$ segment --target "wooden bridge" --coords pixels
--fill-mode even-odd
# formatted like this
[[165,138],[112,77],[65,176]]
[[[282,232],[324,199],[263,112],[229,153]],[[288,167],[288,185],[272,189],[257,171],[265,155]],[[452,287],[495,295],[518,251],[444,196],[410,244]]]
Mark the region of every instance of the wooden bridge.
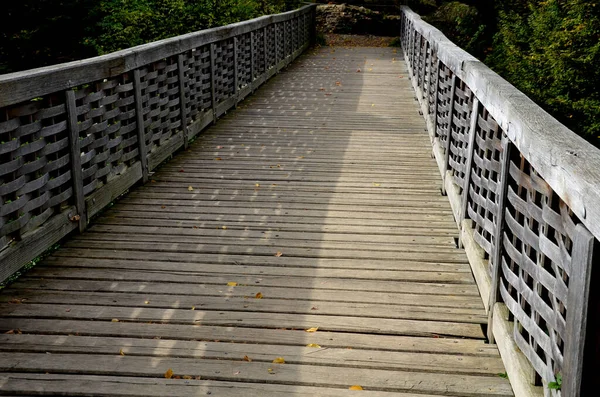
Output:
[[597,326],[586,318],[598,309],[598,298],[591,292],[593,249],[600,231],[599,152],[552,119],[520,93],[405,7],[402,28],[402,48],[308,48],[314,34],[314,5],[295,11],[183,36],[88,60],[0,77],[0,277],[4,279],[62,239],[61,246],[0,293],[0,395],[171,396],[332,396],[360,393],[370,396],[580,396],[593,384]]

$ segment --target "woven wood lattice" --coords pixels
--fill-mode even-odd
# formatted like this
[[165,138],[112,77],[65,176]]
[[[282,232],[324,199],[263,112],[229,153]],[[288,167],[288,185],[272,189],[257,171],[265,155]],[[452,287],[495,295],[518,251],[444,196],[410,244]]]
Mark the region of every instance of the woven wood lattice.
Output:
[[467,170],[467,165],[470,125],[473,102],[473,95],[471,91],[465,83],[457,78],[454,95],[452,110],[452,121],[450,127],[450,132],[451,136],[449,149],[450,149],[448,166],[451,171],[454,180],[461,190],[465,183],[465,177]]
[[64,95],[47,95],[28,102],[5,108],[0,110],[0,246],[1,249],[13,240],[19,240],[22,234],[41,225],[52,215],[60,211],[61,207],[71,203],[70,199],[72,195],[68,136]]
[[251,71],[252,58],[251,37],[250,33],[249,33],[238,36],[237,44],[238,46],[237,50],[238,52],[237,58],[238,66],[238,79],[239,89],[243,88],[252,82]]
[[230,97],[234,94],[234,42],[233,37],[216,43],[215,48],[214,70],[215,78],[215,90],[216,102],[218,103]]
[[452,80],[454,75],[450,69],[441,63],[438,78],[437,101],[437,110],[436,131],[436,135],[442,143],[442,147],[445,148],[445,143],[448,139],[450,128],[450,105],[452,100],[451,95]]
[[430,82],[428,86],[428,110],[429,114],[435,114],[437,81],[438,77],[436,73],[437,64],[438,60],[437,53],[436,51],[432,49],[431,58],[431,66],[430,70],[429,77]]
[[502,278],[500,289],[502,297],[514,317],[514,338],[517,344],[543,379],[552,380],[562,369],[565,339],[569,281],[572,274],[571,257],[578,219],[573,215],[565,202],[559,198],[526,160],[518,154],[511,159],[507,197],[508,203],[505,213],[506,230],[503,237]]
[[[498,125],[485,108],[481,107],[477,116],[473,153],[473,160],[467,207],[468,217],[474,221],[474,239],[484,250],[489,258],[492,252],[495,241],[494,237],[498,216],[498,202],[501,186],[499,182],[501,170],[502,132]],[[493,264],[490,263],[489,273],[491,274]]]

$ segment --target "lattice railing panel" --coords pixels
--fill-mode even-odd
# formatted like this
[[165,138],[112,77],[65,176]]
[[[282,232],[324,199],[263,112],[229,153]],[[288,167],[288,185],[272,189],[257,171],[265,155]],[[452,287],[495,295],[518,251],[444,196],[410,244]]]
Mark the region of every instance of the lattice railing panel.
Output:
[[284,38],[284,24],[282,23],[277,23],[279,24],[275,24],[276,33],[275,34],[276,40],[277,46],[276,44],[277,50],[277,60],[280,61],[284,59],[285,57],[285,46],[286,44]]
[[24,103],[0,109],[0,250],[14,240],[20,240],[23,234],[39,226],[68,203],[72,195],[68,131],[64,95],[48,95]]
[[88,195],[100,188],[116,176],[121,174],[139,158],[137,127],[135,107],[134,87],[130,72],[117,77],[79,87],[75,92],[78,132],[81,155],[81,160],[84,195]]
[[238,80],[239,88],[243,88],[252,82],[252,54],[251,37],[250,32],[239,36],[237,41],[238,49],[237,59],[238,67]]
[[214,70],[215,78],[215,90],[216,102],[219,103],[230,97],[234,94],[234,42],[233,38],[215,43],[215,50]]
[[457,78],[454,94],[454,102],[452,108],[452,121],[450,127],[450,132],[451,136],[449,150],[450,148],[448,167],[452,174],[454,180],[461,190],[465,183],[465,175],[467,171],[467,162],[469,147],[469,135],[471,116],[473,104],[473,94],[467,85],[462,81]]
[[266,39],[267,57],[266,55],[267,68],[270,69],[276,65],[276,61],[275,30],[275,25],[271,25],[266,28]]
[[186,114],[188,122],[191,123],[212,107],[211,92],[211,75],[210,70],[211,66],[210,55],[210,46],[206,45],[187,52],[184,56],[184,82],[186,102]]
[[451,93],[452,82],[454,75],[450,69],[441,63],[438,77],[437,100],[437,103],[436,135],[442,144],[441,147],[446,148],[446,142],[448,138],[450,129],[450,108],[452,100]]
[[553,380],[556,374],[561,372],[564,352],[568,302],[567,302],[569,282],[572,272],[571,256],[578,220],[572,213],[566,203],[554,194],[550,187],[520,154],[511,158],[507,198],[508,204],[505,211],[506,228],[503,241],[502,272],[503,278],[500,288],[503,299],[514,317],[514,339],[521,350],[529,359],[538,373],[546,380]]
[[[477,116],[472,163],[467,212],[469,218],[474,221],[474,239],[484,250],[489,257],[496,242],[495,236],[498,219],[498,200],[501,187],[500,183],[502,146],[502,131],[491,115],[484,108],[480,108]],[[489,273],[493,272],[490,263]]]
[[253,36],[254,58],[254,78],[256,78],[265,72],[265,63],[264,32],[263,28],[255,31]]
[[437,64],[438,60],[436,51],[432,49],[431,60],[431,67],[429,75],[430,83],[428,87],[428,108],[429,114],[435,114],[436,99],[437,83],[438,76],[436,73]]

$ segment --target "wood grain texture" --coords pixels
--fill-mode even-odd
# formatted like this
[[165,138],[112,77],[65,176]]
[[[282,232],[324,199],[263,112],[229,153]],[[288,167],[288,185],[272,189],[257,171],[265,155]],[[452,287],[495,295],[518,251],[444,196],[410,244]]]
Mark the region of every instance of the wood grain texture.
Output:
[[[77,392],[86,395],[181,395],[194,385],[194,393],[254,396],[279,395],[345,395],[351,385],[360,384],[368,396],[511,396],[510,382],[496,375],[505,371],[496,347],[485,344],[481,326],[488,320],[464,253],[454,245],[458,233],[450,205],[440,193],[441,180],[435,162],[429,155],[429,140],[404,66],[394,48],[318,48],[280,73],[197,138],[188,149],[157,170],[146,185],[138,187],[99,217],[87,232],[67,242],[62,248],[0,295],[0,331],[12,331],[0,337],[1,384],[4,392],[30,394]],[[280,25],[292,43],[300,43],[309,32],[295,31],[296,22],[288,21]],[[256,58],[256,73],[277,63],[277,51]],[[280,52],[286,63],[298,53],[289,42]],[[164,379],[169,367],[178,376],[198,376],[202,379]],[[407,110],[398,112],[396,104],[405,102]],[[286,364],[273,364],[276,357],[283,357]],[[237,59],[247,59],[241,50]]]

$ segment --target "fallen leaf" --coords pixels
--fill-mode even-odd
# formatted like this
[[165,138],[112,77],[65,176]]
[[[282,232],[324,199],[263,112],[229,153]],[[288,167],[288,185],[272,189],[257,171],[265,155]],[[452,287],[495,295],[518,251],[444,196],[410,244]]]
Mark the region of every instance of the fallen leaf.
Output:
[[179,172],[183,173],[184,171],[184,169],[180,169]]
[[274,256],[279,257],[280,257],[284,254],[283,253],[278,251]]
[[311,327],[311,328],[304,330],[307,332],[312,333],[317,332],[317,331],[319,327]]
[[151,183],[156,183],[156,180],[151,180]]
[[170,368],[164,373],[164,377],[167,379],[171,379],[172,378],[174,374],[172,369]]
[[261,292],[257,292],[259,293],[256,293],[255,298],[257,299],[261,299],[263,298],[263,294]]
[[309,344],[308,343],[307,347],[314,348],[321,348],[321,346],[317,344],[313,343]]
[[357,69],[357,71],[355,72],[360,73],[361,71],[361,69]]
[[382,185],[379,183],[373,183],[373,186],[378,187]]
[[125,356],[125,354],[122,348],[121,350],[120,348],[119,353],[121,356]]
[[274,374],[274,370],[272,368],[268,368],[267,370],[270,374]]
[[372,107],[376,106],[374,105],[376,104],[372,104]]
[[273,360],[273,363],[280,364],[285,364],[285,361],[283,357],[278,357]]
[[220,161],[223,159],[219,157],[217,157],[216,156],[215,161]]
[[302,156],[298,156],[297,158],[299,159],[303,159],[306,157]]
[[318,310],[318,307],[314,306],[310,309],[313,310]]
[[189,186],[188,189],[188,191],[192,191],[195,189],[191,186]]
[[253,360],[247,356],[246,354],[243,358],[243,361],[250,362]]
[[115,322],[119,322],[119,319],[114,318],[110,321]]
[[183,378],[181,379],[189,380],[193,379],[193,377],[189,375],[185,375],[181,377]]
[[235,375],[239,375],[240,373],[240,371],[237,371],[233,374]]
[[166,207],[167,206],[163,205],[162,204],[161,209],[165,209]]
[[238,283],[236,282],[229,282],[228,281],[227,286],[238,286]]
[[147,300],[143,303],[148,304],[151,302]]
[[195,306],[192,306],[190,310],[195,310]]
[[215,148],[220,149],[224,148],[222,147],[224,146],[218,146]]
[[358,385],[354,385],[349,387],[349,390],[365,390],[361,387],[363,386]]
[[256,187],[260,187],[260,184],[258,183],[255,184]]
[[225,230],[227,229],[227,226],[222,226],[222,229]]

